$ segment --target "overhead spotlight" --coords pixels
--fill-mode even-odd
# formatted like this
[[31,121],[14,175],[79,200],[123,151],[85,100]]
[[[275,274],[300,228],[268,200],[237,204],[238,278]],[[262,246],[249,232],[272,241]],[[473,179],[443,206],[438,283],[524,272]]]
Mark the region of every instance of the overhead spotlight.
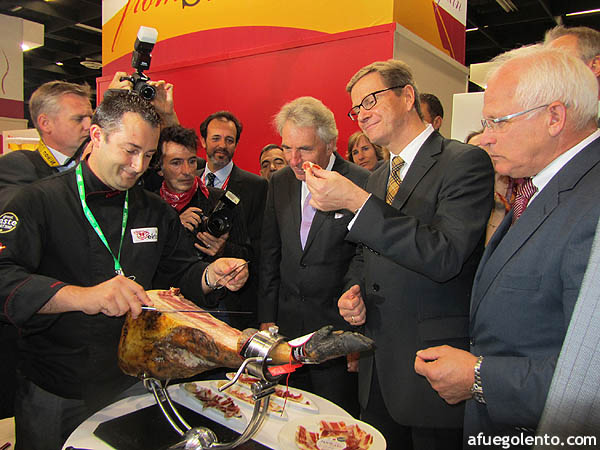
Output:
[[59,61],[58,61],[54,63],[58,66],[63,66],[64,64],[63,62]]
[[600,13],[600,8],[598,9],[593,9],[589,10],[581,11],[570,13],[565,14],[565,16],[572,16],[588,14]]
[[81,65],[89,69],[96,70],[100,69],[102,68],[102,64],[101,62],[89,59],[86,58],[85,60],[81,61],[80,62]]

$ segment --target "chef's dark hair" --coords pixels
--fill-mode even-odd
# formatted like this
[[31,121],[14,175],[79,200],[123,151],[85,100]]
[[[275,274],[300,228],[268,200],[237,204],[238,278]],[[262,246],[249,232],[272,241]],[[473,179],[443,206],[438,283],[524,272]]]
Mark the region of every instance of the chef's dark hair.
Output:
[[111,92],[106,94],[102,102],[97,108],[92,118],[92,125],[96,124],[102,128],[106,137],[116,130],[120,129],[123,115],[128,112],[136,113],[140,115],[142,119],[154,128],[160,127],[161,119],[153,105],[135,92],[124,90],[111,90]]
[[154,155],[151,163],[152,167],[159,169],[162,163],[163,151],[163,145],[168,142],[173,142],[183,146],[195,154],[198,146],[198,137],[194,129],[184,127],[179,125],[162,128],[158,143],[157,151]]

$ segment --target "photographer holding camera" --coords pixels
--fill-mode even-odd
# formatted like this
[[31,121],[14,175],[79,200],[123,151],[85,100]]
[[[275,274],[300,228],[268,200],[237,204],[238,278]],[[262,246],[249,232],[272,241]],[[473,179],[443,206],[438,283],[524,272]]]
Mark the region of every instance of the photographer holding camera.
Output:
[[153,28],[141,26],[138,32],[133,51],[131,65],[137,71],[130,75],[125,72],[116,72],[108,88],[111,89],[123,90],[123,89],[135,91],[143,98],[152,103],[159,114],[162,128],[174,125],[179,125],[179,121],[174,110],[173,101],[173,85],[162,80],[158,81],[151,81],[144,71],[149,69],[152,57],[151,52],[157,40],[158,34],[157,30]]
[[158,192],[160,196],[179,212],[182,225],[194,234],[196,241],[194,245],[207,259],[220,256],[225,252],[246,260],[250,255],[249,242],[238,209],[239,199],[231,193],[214,187],[207,188],[196,174],[198,161],[196,154],[198,138],[194,130],[178,126],[164,128],[161,132],[157,152],[155,157],[157,173],[163,177],[163,183]]
[[[174,108],[173,93],[173,85],[162,80],[156,81],[152,81],[148,80],[146,84],[154,87],[155,91],[154,99],[149,100],[157,111],[161,119],[161,128],[180,124]],[[130,78],[126,72],[119,71],[115,73],[108,89],[133,90],[134,86]]]
[[[156,192],[174,208],[179,212],[181,224],[194,235],[195,240],[194,245],[198,252],[199,258],[209,262],[221,256],[229,256],[249,260],[252,254],[249,237],[243,220],[242,207],[237,197],[231,193],[221,189],[205,186],[200,177],[196,176],[198,160],[196,153],[198,138],[195,131],[178,125],[161,129],[157,152],[154,158],[155,168],[163,178],[163,183]],[[246,309],[244,303],[235,295],[227,294],[224,307],[230,310]],[[224,320],[235,326],[240,324]],[[232,317],[233,322],[241,318]]]

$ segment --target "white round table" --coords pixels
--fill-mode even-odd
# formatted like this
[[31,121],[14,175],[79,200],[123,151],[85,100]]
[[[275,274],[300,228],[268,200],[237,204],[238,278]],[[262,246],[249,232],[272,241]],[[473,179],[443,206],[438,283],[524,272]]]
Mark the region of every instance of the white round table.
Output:
[[[63,449],[70,447],[98,450],[114,450],[114,448],[93,434],[98,425],[104,422],[152,405],[156,403],[154,397],[150,392],[143,395],[127,398],[110,405],[96,413],[85,421],[73,432],[64,445]],[[288,421],[267,417],[259,430],[252,439],[272,449],[279,449],[278,438],[281,428],[289,421],[306,416],[315,416],[315,414],[295,407],[286,406],[285,410],[288,416]],[[175,385],[168,388],[172,400],[213,420],[241,433],[245,427],[245,423],[231,421],[213,414],[203,413],[201,404],[183,392],[179,385]],[[318,415],[333,415],[351,418],[350,414],[340,407],[328,400],[314,394],[296,389],[304,394],[318,406]],[[249,419],[252,415],[252,409],[241,402],[236,400],[244,414]],[[201,381],[196,383],[207,387],[214,388],[214,381]]]

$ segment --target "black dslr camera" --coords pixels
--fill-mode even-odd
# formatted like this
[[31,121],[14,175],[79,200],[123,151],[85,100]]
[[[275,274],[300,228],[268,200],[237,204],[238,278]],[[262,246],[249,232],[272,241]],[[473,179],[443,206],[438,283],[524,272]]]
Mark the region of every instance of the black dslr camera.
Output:
[[133,91],[137,92],[141,97],[149,101],[153,100],[156,95],[156,88],[146,82],[151,79],[142,72],[149,69],[151,61],[151,52],[157,40],[158,33],[156,29],[147,27],[141,26],[134,44],[134,50],[132,54],[132,67],[137,71],[129,77],[121,77],[121,81],[128,80],[133,83]]
[[201,221],[197,227],[194,234],[205,231],[216,237],[219,237],[226,233],[232,228],[233,222],[233,210],[238,204],[240,200],[236,195],[229,191],[225,191],[224,195],[219,200],[213,209],[209,214],[202,214]]

